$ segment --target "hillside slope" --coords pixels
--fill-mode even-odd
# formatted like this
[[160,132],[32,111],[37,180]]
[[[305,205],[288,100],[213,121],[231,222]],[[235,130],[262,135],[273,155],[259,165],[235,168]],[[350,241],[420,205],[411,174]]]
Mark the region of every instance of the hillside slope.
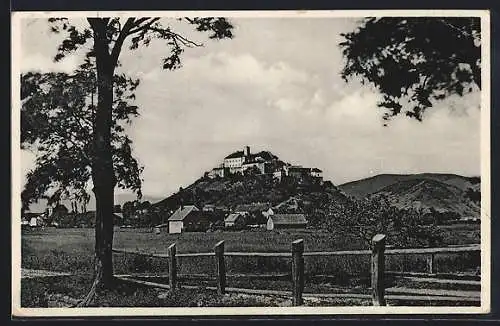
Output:
[[384,195],[388,197],[391,202],[396,206],[402,208],[410,208],[419,205],[423,208],[433,208],[439,211],[448,211],[455,212],[463,216],[478,216],[480,212],[480,207],[465,197],[465,192],[458,187],[434,180],[428,179],[408,179],[410,180],[401,181],[388,186],[369,196],[373,196]]
[[402,175],[385,174],[344,184],[338,187],[347,195],[359,199],[382,195],[387,196],[394,205],[403,208],[408,208],[418,206],[425,208],[433,208],[440,211],[448,211],[455,212],[462,216],[479,216],[480,212],[479,203],[473,201],[467,196],[467,192],[471,189],[477,190],[480,183],[479,178],[462,176],[453,174],[440,174],[424,173],[426,174]]
[[236,176],[228,178],[218,178],[216,179],[204,178],[199,179],[189,186],[153,205],[164,211],[175,210],[181,203],[188,204],[194,204],[200,207],[207,205],[214,205],[228,210],[233,209],[238,205],[242,204],[257,203],[269,203],[273,206],[293,198],[303,210],[308,210],[318,206],[322,203],[328,200],[347,201],[349,200],[338,188],[328,181],[323,184],[309,184],[299,183],[288,180],[285,182],[278,182],[268,175],[252,175],[250,176]]
[[363,198],[397,182],[418,179],[432,180],[437,181],[454,186],[464,191],[480,182],[479,177],[467,177],[453,174],[423,173],[421,174],[381,174],[372,177],[350,182],[340,185],[339,187],[346,195],[358,198]]

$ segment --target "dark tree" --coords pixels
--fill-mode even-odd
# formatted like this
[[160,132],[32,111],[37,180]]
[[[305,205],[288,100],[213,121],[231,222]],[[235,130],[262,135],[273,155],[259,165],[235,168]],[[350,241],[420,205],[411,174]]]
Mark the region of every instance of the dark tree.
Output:
[[354,32],[341,35],[346,39],[339,44],[346,62],[341,75],[346,82],[353,77],[359,77],[362,83],[372,84],[383,96],[383,100],[378,103],[379,107],[385,108],[384,120],[388,120],[392,117],[402,113],[421,121],[425,110],[433,106],[435,102],[453,94],[463,95],[481,88],[481,51],[480,18],[476,17],[386,17],[382,18],[365,18]]
[[437,228],[422,225],[422,212],[414,209],[400,209],[392,205],[386,196],[379,196],[367,199],[347,201],[340,203],[337,201],[331,201],[327,206],[326,217],[323,221],[325,228],[335,234],[339,234],[342,238],[349,239],[355,242],[361,241],[365,247],[370,247],[373,236],[378,233],[382,233],[388,235],[388,240],[391,245],[403,247],[435,246],[441,244],[442,236]]
[[[74,160],[87,160],[91,168],[78,171],[76,178],[68,177],[70,187],[80,190],[84,178],[91,178],[96,201],[95,250],[95,279],[89,294],[79,305],[88,305],[94,297],[96,289],[113,287],[112,251],[113,229],[114,187],[120,183],[119,174],[128,175],[128,164],[116,165],[113,156],[113,139],[115,134],[113,116],[120,113],[120,106],[114,106],[115,100],[121,98],[121,94],[116,94],[115,73],[124,44],[131,50],[146,46],[154,39],[164,40],[166,44],[166,54],[163,60],[163,69],[175,69],[181,66],[181,55],[185,48],[201,45],[175,32],[171,27],[163,25],[160,18],[144,17],[132,17],[124,19],[107,17],[103,18],[86,18],[90,27],[80,30],[66,18],[52,18],[48,20],[54,33],[66,33],[66,39],[59,45],[56,62],[89,42],[91,50],[87,54],[87,59],[93,59],[95,63],[95,77],[97,93],[97,105],[93,112],[91,140],[80,152],[78,156],[64,155],[62,162],[54,162],[55,166],[67,165]],[[193,25],[197,31],[210,33],[209,38],[214,39],[232,38],[232,26],[225,18],[182,18],[181,20]],[[29,93],[38,83],[28,83],[21,91]],[[55,171],[49,169],[40,178],[51,178]],[[54,138],[54,142],[64,143],[65,136],[61,139]],[[82,110],[74,110],[77,115]],[[70,168],[66,173],[74,173]],[[51,120],[48,124],[58,123]],[[52,160],[50,156],[45,160]],[[60,100],[54,96],[55,101]]]

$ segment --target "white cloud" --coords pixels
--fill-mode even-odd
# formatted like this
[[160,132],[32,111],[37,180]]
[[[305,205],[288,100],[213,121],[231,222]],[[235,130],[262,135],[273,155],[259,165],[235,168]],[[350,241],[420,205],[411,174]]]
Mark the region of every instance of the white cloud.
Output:
[[21,61],[21,66],[20,68],[21,72],[35,71],[40,72],[61,72],[72,73],[78,67],[81,62],[79,60],[81,59],[74,55],[66,57],[60,61],[56,62],[49,57],[45,56],[40,53],[32,53],[34,54],[24,55]]

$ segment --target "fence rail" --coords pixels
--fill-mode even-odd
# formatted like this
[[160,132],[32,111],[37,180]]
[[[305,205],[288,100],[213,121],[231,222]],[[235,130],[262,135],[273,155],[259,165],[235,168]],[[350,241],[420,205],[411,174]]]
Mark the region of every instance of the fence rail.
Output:
[[[373,305],[384,306],[388,298],[404,300],[425,301],[453,301],[476,302],[481,298],[471,291],[463,291],[461,296],[455,296],[449,291],[414,290],[406,289],[406,293],[396,293],[394,288],[386,289],[385,280],[385,274],[398,275],[398,272],[385,271],[385,255],[403,255],[414,254],[427,256],[428,273],[419,273],[425,275],[434,275],[434,256],[440,254],[457,254],[471,252],[481,252],[480,244],[474,244],[466,246],[454,246],[438,248],[424,248],[386,249],[385,243],[386,235],[378,234],[373,238],[371,250],[328,251],[312,252],[304,252],[304,242],[302,238],[292,242],[290,252],[224,252],[224,241],[219,241],[214,247],[214,252],[198,253],[177,253],[176,244],[171,244],[167,249],[167,253],[151,253],[141,252],[125,249],[113,249],[113,252],[136,255],[143,255],[151,257],[168,258],[169,262],[168,280],[169,284],[160,284],[147,281],[134,279],[129,275],[114,275],[117,277],[127,281],[169,289],[174,292],[179,286],[179,279],[186,279],[187,274],[177,276],[177,257],[215,257],[216,285],[215,289],[220,295],[228,292],[259,293],[266,294],[278,293],[292,295],[293,305],[298,306],[303,305],[303,297],[312,294],[304,294],[304,257],[327,256],[371,255],[371,295],[354,293],[314,294],[319,297],[331,295],[331,297],[354,297],[367,299],[371,298]],[[227,274],[225,257],[281,257],[292,258],[291,273],[286,275],[291,275],[291,291],[258,290],[250,289],[238,289],[226,287],[226,279],[235,275]],[[242,276],[251,276],[248,274],[235,274]],[[182,285],[186,288],[197,287]],[[259,275],[251,274],[254,278]]]
[[[472,252],[480,252],[481,248],[480,244],[472,244],[474,245],[460,246],[456,246],[433,248],[413,248],[391,249],[384,250],[386,255],[419,254],[442,254]],[[370,250],[347,250],[343,251],[328,251],[308,252],[304,252],[302,256],[337,256],[360,255],[369,255],[373,252]],[[225,256],[265,257],[292,257],[292,252],[225,252]],[[170,257],[165,253],[150,253],[137,251],[126,249],[113,249],[113,252],[131,254],[152,256],[154,257],[165,258]],[[208,257],[215,256],[215,253],[211,252],[205,252],[203,253],[177,253],[175,257]]]

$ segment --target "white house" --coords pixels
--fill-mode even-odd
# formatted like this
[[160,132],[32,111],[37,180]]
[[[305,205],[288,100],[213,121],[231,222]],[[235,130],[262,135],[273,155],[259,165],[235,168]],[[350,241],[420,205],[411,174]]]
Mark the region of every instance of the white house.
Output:
[[243,212],[236,212],[228,215],[224,221],[224,225],[225,227],[234,228],[240,228],[245,226],[247,219],[246,219],[248,215]]
[[43,226],[43,218],[40,216],[36,216],[38,217],[31,217],[30,222],[29,220],[29,225],[30,227],[34,227]]
[[321,170],[317,168],[312,168],[310,174],[311,172],[311,176],[314,177],[318,178],[322,178],[322,170]]
[[224,158],[224,162],[223,164],[225,168],[228,168],[230,173],[241,172],[242,170],[242,166],[246,159],[246,158],[250,156],[250,147],[246,146],[243,151],[237,151],[229,155]]
[[199,210],[196,206],[192,205],[186,205],[186,206],[178,208],[171,216],[168,220],[169,233],[180,233],[184,231],[202,231],[208,229],[209,222],[203,212]]

